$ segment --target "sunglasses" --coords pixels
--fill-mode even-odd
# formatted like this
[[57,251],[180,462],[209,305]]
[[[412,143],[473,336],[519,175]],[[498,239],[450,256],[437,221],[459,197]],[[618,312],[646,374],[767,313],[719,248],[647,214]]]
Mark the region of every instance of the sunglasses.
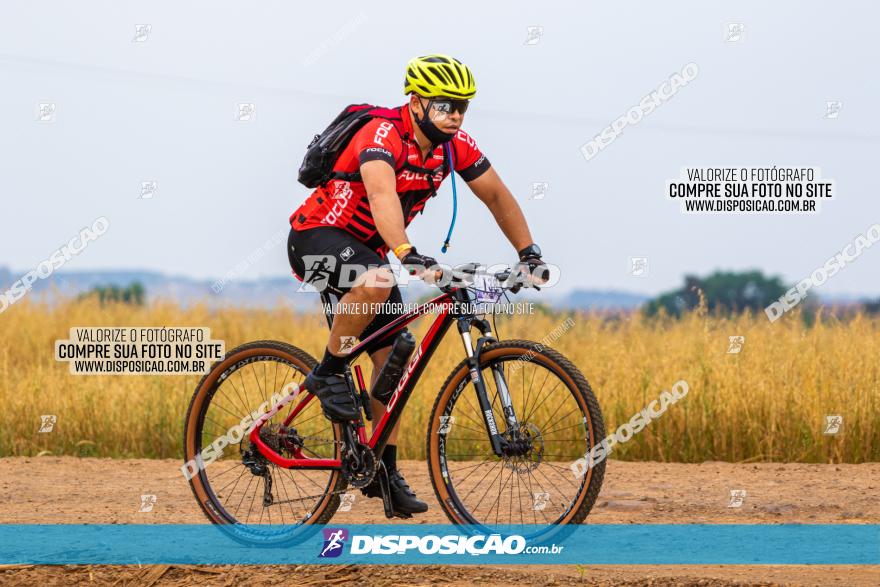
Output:
[[442,98],[440,99],[429,99],[427,108],[431,113],[432,117],[437,116],[445,117],[455,112],[464,115],[468,108],[469,104],[469,100],[461,99]]

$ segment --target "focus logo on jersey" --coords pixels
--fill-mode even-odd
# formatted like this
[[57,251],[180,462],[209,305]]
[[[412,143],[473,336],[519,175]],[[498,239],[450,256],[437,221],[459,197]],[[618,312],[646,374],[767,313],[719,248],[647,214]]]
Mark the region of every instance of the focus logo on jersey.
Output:
[[[322,218],[321,223],[324,224],[334,225],[341,216],[343,212],[352,198],[353,192],[350,186],[350,182],[338,182],[331,197],[336,201],[329,212]],[[340,184],[346,184],[341,187]]]
[[394,129],[394,125],[388,121],[383,121],[378,127],[374,136],[373,140],[376,144],[385,146],[384,145],[383,139],[387,138],[389,132]]
[[380,147],[368,147],[362,152],[369,154],[373,154],[380,155],[384,156],[393,160],[393,153],[387,149]]
[[[397,175],[398,181],[425,181],[428,179],[428,175],[424,173],[418,173],[406,170]],[[443,180],[443,175],[439,172],[432,175],[432,177],[435,182],[439,182]]]
[[461,140],[467,143],[471,148],[476,148],[476,144],[473,138],[462,130],[458,130],[456,135],[457,139]]

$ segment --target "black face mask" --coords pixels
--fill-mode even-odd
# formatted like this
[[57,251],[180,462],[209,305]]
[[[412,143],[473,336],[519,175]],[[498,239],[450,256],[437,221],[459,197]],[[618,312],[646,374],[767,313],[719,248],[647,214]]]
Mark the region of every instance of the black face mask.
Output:
[[[430,120],[426,114],[421,119],[413,112],[414,118],[419,128],[433,145],[439,145],[448,142],[454,138],[456,133],[446,133],[441,130]],[[430,101],[426,110],[430,109]]]

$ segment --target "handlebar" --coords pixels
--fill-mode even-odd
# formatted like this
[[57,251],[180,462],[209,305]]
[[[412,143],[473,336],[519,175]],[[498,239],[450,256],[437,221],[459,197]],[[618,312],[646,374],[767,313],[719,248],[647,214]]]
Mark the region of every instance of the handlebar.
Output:
[[[447,292],[473,285],[478,271],[481,266],[479,263],[467,263],[453,268],[453,274],[446,284],[435,283],[444,281],[446,269],[440,269],[434,270],[434,282],[423,279],[426,272],[422,274],[422,279],[428,283],[435,285],[442,291]],[[503,291],[509,291],[514,294],[520,291],[524,285],[522,280],[516,279],[511,283],[511,277],[515,275],[513,269],[509,267],[503,270],[493,273],[483,273],[495,279],[499,288]]]

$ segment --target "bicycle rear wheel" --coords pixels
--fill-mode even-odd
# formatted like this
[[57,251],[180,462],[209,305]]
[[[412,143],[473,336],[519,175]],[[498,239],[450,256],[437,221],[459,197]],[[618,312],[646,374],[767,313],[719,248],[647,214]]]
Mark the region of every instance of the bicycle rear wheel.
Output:
[[[309,354],[291,345],[273,341],[259,341],[243,345],[232,350],[206,374],[197,387],[187,412],[184,436],[185,465],[190,475],[190,486],[205,515],[216,525],[240,525],[233,534],[236,538],[265,542],[285,539],[291,536],[291,526],[327,523],[338,507],[346,482],[339,470],[282,469],[264,457],[242,431],[242,419],[255,413],[257,418],[273,407],[272,394],[286,394],[283,390],[292,383],[301,383],[317,362]],[[341,428],[325,419],[318,401],[303,389],[299,396],[273,416],[261,429],[261,439],[282,456],[290,457],[296,451],[299,458],[340,458]],[[218,456],[213,448],[222,436],[229,442]],[[303,407],[286,426],[282,426],[283,420],[302,403]]]
[[[591,468],[571,467],[605,437],[604,425],[597,401],[587,381],[574,365],[559,353],[531,341],[511,340],[486,345],[480,353],[480,369],[498,428],[508,440],[526,440],[530,448],[526,454],[501,458],[494,454],[471,380],[468,364],[465,360],[455,368],[444,384],[435,403],[428,428],[427,449],[430,476],[442,508],[449,519],[455,524],[518,525],[579,524],[586,518],[598,495],[604,475],[604,460]],[[500,394],[492,370],[493,366],[501,366],[518,423],[515,430],[506,425],[507,419],[501,408]]]

